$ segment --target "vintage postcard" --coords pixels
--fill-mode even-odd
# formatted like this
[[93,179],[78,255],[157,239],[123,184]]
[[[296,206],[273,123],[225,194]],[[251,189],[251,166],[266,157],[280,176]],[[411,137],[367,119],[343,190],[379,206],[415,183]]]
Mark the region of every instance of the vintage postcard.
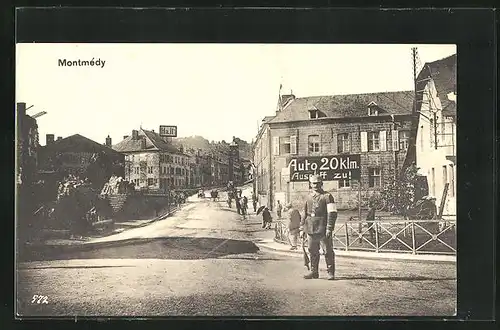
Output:
[[457,50],[455,45],[369,44],[140,44],[69,44],[20,43],[16,45],[16,316],[55,316],[454,316],[457,302],[456,243],[456,181]]

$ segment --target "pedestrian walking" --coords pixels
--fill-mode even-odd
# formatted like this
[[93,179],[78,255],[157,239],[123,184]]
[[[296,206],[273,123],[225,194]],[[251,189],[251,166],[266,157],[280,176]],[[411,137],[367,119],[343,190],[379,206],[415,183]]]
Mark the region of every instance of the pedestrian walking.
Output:
[[297,249],[297,245],[299,233],[301,217],[299,212],[290,202],[285,208],[285,212],[287,212],[288,221],[289,237],[289,241],[291,246],[290,250],[295,250]]
[[240,200],[241,209],[241,213],[243,216],[243,220],[246,219],[247,210],[248,204],[248,198],[247,200],[246,196],[242,196]]
[[262,212],[263,223],[262,224],[262,228],[269,229],[271,229],[270,228],[272,221],[272,217],[269,210],[267,206],[265,206]]
[[252,196],[252,201],[254,212],[257,212],[257,197],[255,193],[253,193]]
[[368,231],[370,235],[371,240],[375,239],[374,238],[375,230],[374,226],[375,216],[375,205],[373,201],[370,201],[369,204],[369,209],[368,213],[366,217],[368,227]]
[[237,194],[236,192],[235,203],[237,211],[237,213],[241,215],[241,203],[240,199],[241,197],[238,192]]
[[325,254],[325,259],[327,267],[328,280],[333,280],[335,272],[335,255],[333,249],[333,242],[332,235],[337,217],[337,210],[333,196],[322,189],[323,183],[320,175],[312,175],[309,179],[313,192],[308,197],[304,206],[304,216],[301,221],[299,230],[301,239],[304,239],[307,234],[308,247],[311,263],[311,271],[303,277],[306,279],[315,279],[319,278],[319,274],[318,270],[320,257],[319,251],[321,242],[324,242]]
[[282,211],[283,208],[282,205],[278,199],[277,204],[277,215],[278,219],[281,219]]

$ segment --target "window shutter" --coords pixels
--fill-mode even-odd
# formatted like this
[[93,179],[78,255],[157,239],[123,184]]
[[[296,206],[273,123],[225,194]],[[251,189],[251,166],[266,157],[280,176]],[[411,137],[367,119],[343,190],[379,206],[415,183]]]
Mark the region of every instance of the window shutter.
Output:
[[367,152],[368,150],[368,141],[367,132],[361,132],[361,136],[360,134],[361,140],[361,152]]
[[290,153],[293,154],[297,154],[297,136],[295,135],[291,136],[290,137]]
[[337,145],[338,137],[340,135],[336,134],[332,134],[332,154],[338,154],[338,143]]
[[391,134],[392,136],[392,150],[394,151],[398,151],[399,149],[399,141],[398,130],[392,130]]
[[382,151],[386,151],[387,149],[387,132],[385,131],[380,131],[380,136],[379,134],[380,140],[380,150]]
[[321,154],[323,148],[322,147],[323,142],[322,140],[322,136],[319,132],[318,134],[319,140],[319,153]]
[[279,155],[279,137],[273,137],[273,155]]

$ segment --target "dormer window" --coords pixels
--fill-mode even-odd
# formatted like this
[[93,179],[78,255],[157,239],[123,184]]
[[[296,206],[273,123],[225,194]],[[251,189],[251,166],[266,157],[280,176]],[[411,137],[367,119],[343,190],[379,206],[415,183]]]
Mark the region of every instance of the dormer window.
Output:
[[315,119],[320,117],[319,110],[313,105],[312,105],[308,107],[309,114],[309,118],[311,119]]
[[368,116],[378,116],[378,107],[376,103],[372,101],[368,105]]

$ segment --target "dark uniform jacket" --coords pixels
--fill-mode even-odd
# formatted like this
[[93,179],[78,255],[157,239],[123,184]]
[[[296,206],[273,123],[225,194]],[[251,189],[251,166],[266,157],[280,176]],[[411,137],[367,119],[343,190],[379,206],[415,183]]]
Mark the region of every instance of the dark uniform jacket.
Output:
[[330,193],[324,191],[320,192],[313,192],[307,199],[304,208],[304,217],[302,218],[300,226],[301,230],[310,235],[325,235],[327,229],[333,231],[336,219],[336,212],[329,217],[327,210],[327,204],[334,203],[334,198]]

